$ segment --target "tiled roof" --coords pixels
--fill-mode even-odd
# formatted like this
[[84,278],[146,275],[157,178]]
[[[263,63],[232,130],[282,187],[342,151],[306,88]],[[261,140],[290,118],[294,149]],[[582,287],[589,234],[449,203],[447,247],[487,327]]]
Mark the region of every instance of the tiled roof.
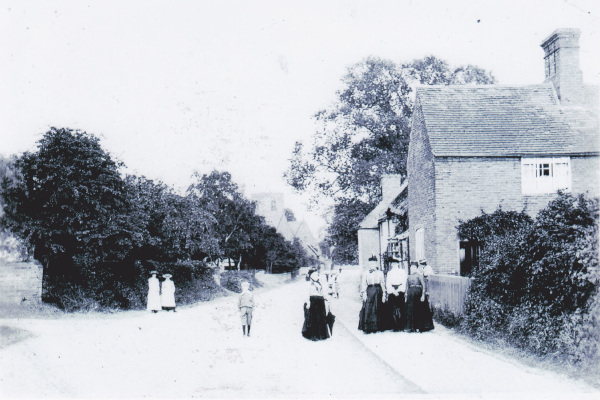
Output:
[[389,208],[394,212],[399,212],[403,211],[397,208],[405,207],[405,204],[400,204],[396,200],[400,197],[404,196],[403,193],[408,187],[408,181],[405,181],[401,186],[397,192],[389,194],[387,197],[383,198],[379,204],[367,215],[359,225],[359,229],[378,229],[378,223],[380,218],[387,210]]
[[434,156],[504,156],[581,154],[598,153],[600,149],[598,138],[598,114],[580,107],[562,108],[551,84],[525,86],[499,86],[495,85],[475,86],[436,86],[418,87],[417,92],[417,101],[422,108],[424,121]]

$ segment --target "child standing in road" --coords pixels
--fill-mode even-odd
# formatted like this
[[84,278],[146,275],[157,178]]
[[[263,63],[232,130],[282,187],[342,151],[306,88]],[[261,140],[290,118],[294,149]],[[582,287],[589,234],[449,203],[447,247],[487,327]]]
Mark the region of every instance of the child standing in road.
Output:
[[242,323],[243,331],[244,336],[250,336],[250,332],[254,302],[253,294],[249,290],[250,284],[245,281],[241,283],[242,291],[239,297],[238,302],[238,306],[240,313]]

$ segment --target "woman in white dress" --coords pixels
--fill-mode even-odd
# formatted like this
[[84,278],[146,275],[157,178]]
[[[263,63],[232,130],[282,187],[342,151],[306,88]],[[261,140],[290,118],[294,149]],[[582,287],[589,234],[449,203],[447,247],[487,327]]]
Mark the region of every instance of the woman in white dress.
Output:
[[172,275],[170,274],[164,274],[165,281],[162,283],[161,298],[162,309],[168,311],[173,310],[175,313],[175,306],[176,308],[175,299],[175,288],[174,283],[171,279]]
[[152,276],[148,280],[147,310],[155,313],[161,310],[160,284],[159,280],[157,277],[157,271],[151,271]]

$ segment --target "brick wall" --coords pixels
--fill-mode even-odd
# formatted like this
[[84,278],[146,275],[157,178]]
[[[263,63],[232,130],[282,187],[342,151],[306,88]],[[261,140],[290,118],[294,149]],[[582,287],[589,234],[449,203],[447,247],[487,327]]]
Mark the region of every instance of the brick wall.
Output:
[[0,263],[0,306],[27,304],[41,304],[43,268],[40,264],[31,262],[14,262],[12,263]]
[[[524,211],[534,218],[541,209],[546,207],[549,201],[556,197],[556,194],[548,194],[523,196],[521,185],[521,161],[519,157],[507,158],[437,158],[435,166],[436,225],[435,230],[437,249],[435,260],[437,264],[436,272],[450,274],[459,272],[459,240],[455,229],[460,220],[464,221],[481,215],[482,211],[492,213],[500,207],[507,211]],[[599,157],[571,157],[572,193],[598,193],[598,169],[600,165]]]
[[434,179],[435,174],[434,159],[428,139],[425,133],[425,128],[421,106],[417,100],[414,110],[407,163],[408,183],[408,211],[409,225],[410,259],[416,261],[416,250],[415,231],[420,228],[424,228],[424,251],[429,264],[439,273],[436,250],[435,222],[436,218],[435,208],[436,200],[434,195],[436,183]]
[[574,193],[584,193],[590,197],[596,197],[600,196],[600,157],[585,157],[580,156],[576,157],[571,157],[572,191]]
[[359,261],[359,265],[364,269],[368,264],[368,260],[373,254],[377,255],[379,252],[379,229],[358,229],[358,241]]

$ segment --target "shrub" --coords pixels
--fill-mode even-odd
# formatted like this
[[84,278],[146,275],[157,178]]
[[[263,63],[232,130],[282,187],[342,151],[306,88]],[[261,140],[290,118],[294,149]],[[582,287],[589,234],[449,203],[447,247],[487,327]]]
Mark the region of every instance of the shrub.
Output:
[[440,323],[445,326],[449,328],[453,328],[459,326],[463,319],[463,317],[454,313],[446,304],[444,307],[445,308],[433,307],[433,318]]
[[[477,339],[501,338],[505,341],[539,356],[546,357],[597,373],[600,365],[599,347],[600,319],[600,308],[598,268],[598,201],[559,192],[558,196],[540,211],[533,224],[521,223],[496,213],[496,218],[480,218],[476,223],[469,221],[461,228],[461,232],[475,232],[484,243],[479,267],[475,268],[463,319],[459,327]],[[503,221],[510,229],[499,229],[498,220]],[[492,226],[487,228],[477,225],[483,221],[491,222]]]
[[224,271],[221,275],[221,286],[229,290],[236,292],[241,292],[241,283],[244,281],[248,281],[253,289],[254,288],[260,287],[263,285],[255,279],[254,275],[251,271],[245,270],[239,271]]
[[598,258],[581,259],[581,255],[587,249],[597,248],[597,228],[594,235],[594,228],[598,220],[598,202],[586,199],[583,195],[576,197],[565,193],[561,194],[539,213],[534,226],[528,238],[528,259],[526,265],[528,280],[528,295],[526,301],[532,304],[545,304],[547,312],[557,316],[564,312],[574,312],[586,305],[597,284],[589,279],[591,270],[598,267]]
[[212,269],[203,267],[202,262],[149,262],[143,267],[138,264],[138,269],[135,279],[127,280],[105,268],[99,269],[92,279],[73,281],[66,281],[59,277],[44,275],[43,301],[52,304],[68,312],[79,311],[114,311],[145,308],[147,299],[147,281],[150,269],[155,269],[161,274],[172,273],[176,288],[175,297],[177,305],[191,304],[200,301],[207,301],[223,294],[223,290],[214,282]]

